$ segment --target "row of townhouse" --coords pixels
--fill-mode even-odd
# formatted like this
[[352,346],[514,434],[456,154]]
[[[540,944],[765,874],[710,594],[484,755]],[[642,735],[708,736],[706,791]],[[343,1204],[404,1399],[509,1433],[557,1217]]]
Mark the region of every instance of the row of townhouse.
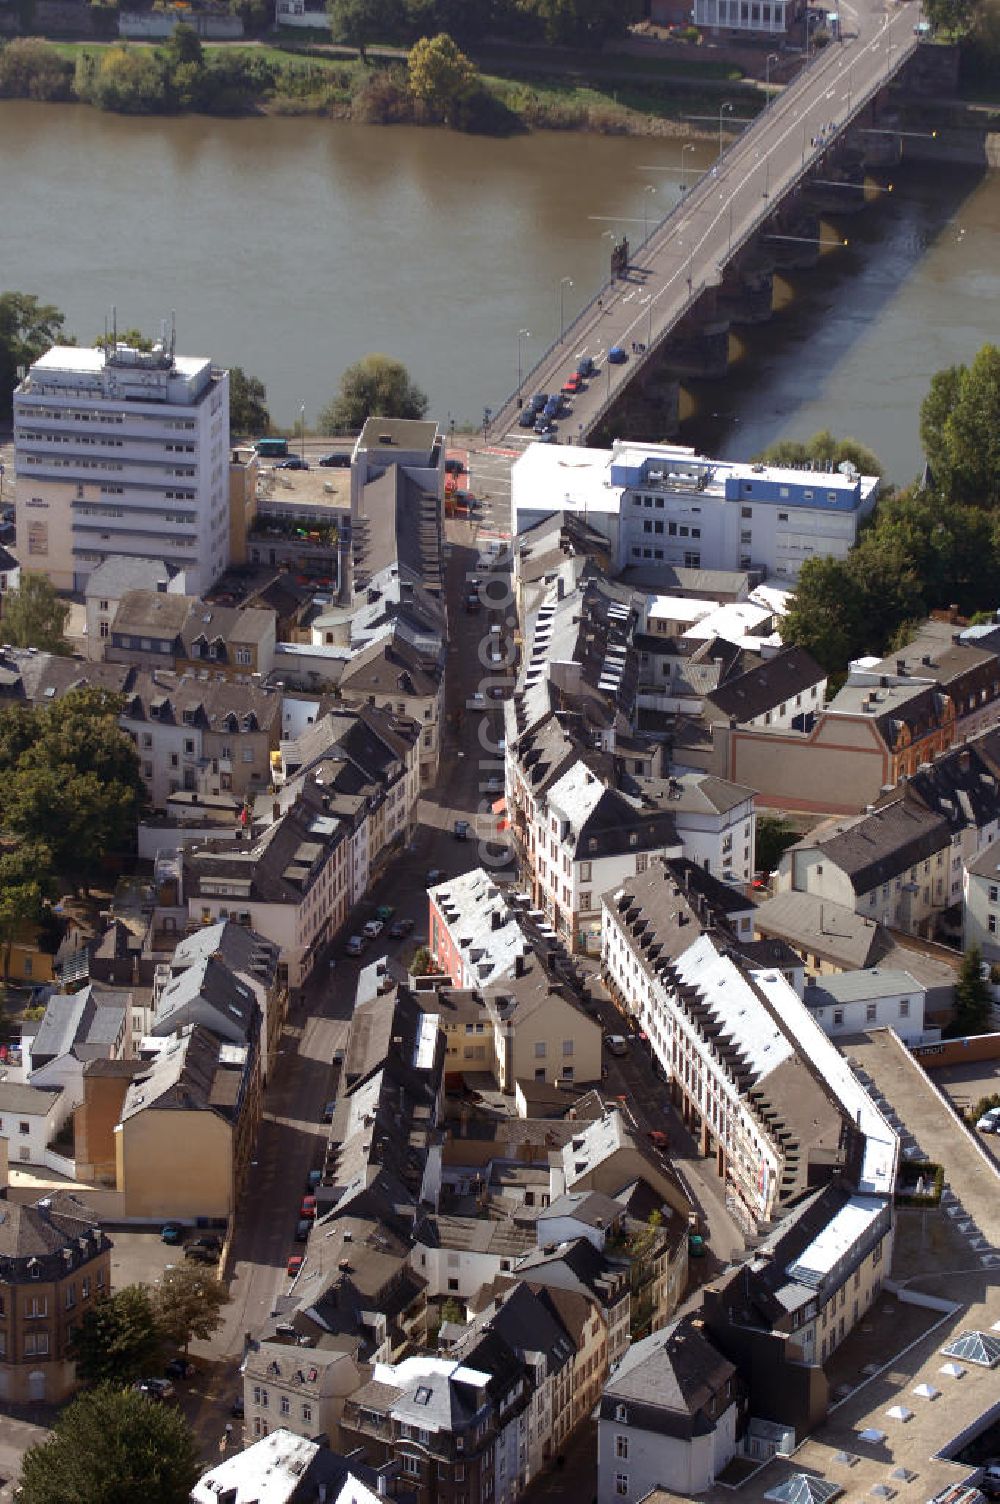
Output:
[[962,904],[964,869],[997,838],[1000,827],[1000,731],[985,731],[969,742],[943,753],[885,794],[868,811],[849,820],[828,820],[784,853],[777,874],[777,893],[805,893],[852,910],[893,930],[916,936],[932,937],[945,912]]
[[734,1213],[750,1230],[764,1227],[810,1185],[835,1173],[851,1176],[871,1194],[890,1195],[895,1177],[896,1135],[873,1108],[847,1066],[783,972],[741,952],[741,946],[706,913],[664,868],[658,867],[605,896],[602,971],[615,998],[648,1038],[649,1048],[703,1154],[714,1158]]
[[257,798],[249,824],[227,839],[196,840],[184,848],[182,885],[178,900],[191,924],[210,924],[221,918],[238,918],[278,945],[290,988],[300,988],[320,951],[343,926],[389,855],[403,845],[414,827],[419,786],[418,729],[412,723],[367,707],[352,712],[340,708],[323,717],[281,750],[280,788]]
[[653,857],[690,855],[707,870],[735,884],[749,884],[753,873],[755,822],[753,791],[710,775],[669,768],[664,746],[635,733],[637,668],[635,633],[642,605],[635,593],[596,577],[588,556],[572,554],[556,563],[554,578],[543,576],[531,586],[531,599],[540,602],[525,626],[525,656],[512,696],[505,706],[506,788],[503,810],[530,884],[533,903],[573,949],[598,951],[601,893],[633,874],[644,871]]

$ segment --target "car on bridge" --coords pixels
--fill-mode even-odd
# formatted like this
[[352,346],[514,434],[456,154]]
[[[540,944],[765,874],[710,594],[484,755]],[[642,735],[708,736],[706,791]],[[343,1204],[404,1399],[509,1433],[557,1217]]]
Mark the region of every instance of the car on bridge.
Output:
[[595,363],[590,356],[582,356],[577,363],[577,374],[580,378],[585,379],[591,376],[595,373],[596,369]]
[[522,409],[518,419],[519,426],[523,428],[530,428],[534,426],[536,416],[536,412],[534,408],[530,406]]
[[549,400],[549,393],[540,392],[533,395],[530,400],[530,407],[536,414],[541,411]]
[[616,345],[609,349],[607,358],[610,364],[622,364],[626,362],[628,357],[626,352],[623,347]]

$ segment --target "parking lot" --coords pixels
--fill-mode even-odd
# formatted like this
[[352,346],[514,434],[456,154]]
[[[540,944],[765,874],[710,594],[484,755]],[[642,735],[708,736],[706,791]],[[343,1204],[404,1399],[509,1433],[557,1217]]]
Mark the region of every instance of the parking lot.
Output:
[[[155,1284],[161,1277],[166,1268],[185,1262],[183,1246],[172,1246],[163,1242],[158,1229],[142,1230],[106,1225],[105,1229],[112,1240],[111,1279],[112,1289],[117,1290],[136,1283]],[[186,1233],[186,1240],[205,1235],[193,1229]],[[215,1230],[218,1236],[222,1236],[221,1231]]]

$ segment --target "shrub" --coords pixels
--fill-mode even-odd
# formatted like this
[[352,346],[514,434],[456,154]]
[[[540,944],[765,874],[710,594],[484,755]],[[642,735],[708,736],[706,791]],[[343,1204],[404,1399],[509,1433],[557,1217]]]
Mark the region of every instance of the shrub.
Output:
[[374,124],[412,123],[415,113],[415,102],[407,84],[405,72],[398,68],[376,69],[357,86],[351,98],[351,117],[361,123]]
[[17,98],[44,101],[63,101],[73,98],[74,65],[46,43],[32,38],[16,38],[0,47],[0,98]]

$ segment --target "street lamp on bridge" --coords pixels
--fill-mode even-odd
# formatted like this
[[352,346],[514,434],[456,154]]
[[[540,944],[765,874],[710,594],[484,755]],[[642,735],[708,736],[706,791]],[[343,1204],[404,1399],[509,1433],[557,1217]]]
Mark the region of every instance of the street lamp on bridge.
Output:
[[686,190],[687,186],[685,177],[686,169],[684,158],[686,153],[690,151],[694,152],[696,148],[694,143],[690,142],[683,146],[681,150],[680,167],[681,177],[680,188],[682,193]]
[[768,95],[768,104],[770,103],[769,86],[769,80],[770,64],[780,62],[778,54],[769,54],[765,60],[765,91]]
[[564,276],[560,281],[560,341],[564,340],[565,328],[564,305],[564,297],[566,286],[571,288],[575,285],[570,277]]
[[530,338],[530,331],[523,329],[519,329],[517,337],[517,351],[518,371],[517,394],[519,405],[521,400],[523,379],[522,344],[523,339]]
[[723,149],[723,114],[726,112],[733,113],[733,106],[731,102],[725,101],[721,103],[719,111],[719,155],[721,156]]
[[649,197],[657,192],[654,185],[647,184],[644,188],[643,209],[644,207],[644,239],[648,239],[649,232],[648,225],[648,213]]

